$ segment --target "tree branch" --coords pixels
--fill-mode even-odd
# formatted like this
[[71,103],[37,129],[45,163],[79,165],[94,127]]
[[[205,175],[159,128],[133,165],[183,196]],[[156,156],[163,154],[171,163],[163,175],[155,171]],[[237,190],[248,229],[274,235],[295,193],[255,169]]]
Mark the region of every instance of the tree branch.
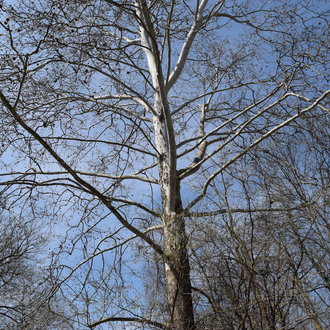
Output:
[[308,207],[316,202],[313,202],[309,203],[305,203],[289,208],[264,208],[246,209],[240,208],[228,209],[220,209],[215,211],[203,212],[190,212],[184,215],[191,218],[199,218],[203,217],[214,216],[222,214],[232,213],[248,213],[269,212],[285,212],[297,210],[307,207]]
[[139,322],[137,323],[152,325],[160,329],[166,329],[166,326],[158,322],[142,318],[132,317],[108,317],[110,318],[105,318],[99,321],[93,323],[88,326],[92,329],[98,325],[105,323],[112,322]]
[[11,105],[1,90],[0,93],[0,99],[4,105],[15,119],[20,126],[37,140],[50,154],[58,163],[61,166],[75,179],[78,184],[86,188],[89,192],[100,200],[114,215],[126,228],[138,236],[142,239],[153,248],[156,252],[162,256],[164,255],[162,248],[149,237],[145,234],[141,232],[127,221],[117,209],[110,203],[109,199],[94,187],[79,176],[53,149],[37,132],[27,125],[17,112],[15,108]]
[[195,16],[195,20],[190,29],[188,33],[185,41],[182,47],[177,63],[175,67],[169,76],[168,80],[166,83],[166,88],[168,91],[172,87],[179,77],[185,65],[189,52],[194,40],[197,33],[203,24],[203,17],[202,15],[208,0],[203,0],[197,9],[197,12]]
[[[241,152],[236,155],[223,165],[210,176],[205,183],[202,190],[201,194],[197,197],[187,206],[186,210],[190,209],[190,208],[203,199],[210,184],[217,176],[229,166],[244,155],[250,150],[267,138],[296,119],[300,117],[302,114],[306,113],[319,106],[319,103],[323,100],[330,94],[330,90],[327,90],[317,99],[309,106],[302,110],[298,113],[281,123],[264,134],[248,146]],[[286,93],[282,99],[286,98],[290,96],[293,96],[301,98],[301,96],[294,93]]]

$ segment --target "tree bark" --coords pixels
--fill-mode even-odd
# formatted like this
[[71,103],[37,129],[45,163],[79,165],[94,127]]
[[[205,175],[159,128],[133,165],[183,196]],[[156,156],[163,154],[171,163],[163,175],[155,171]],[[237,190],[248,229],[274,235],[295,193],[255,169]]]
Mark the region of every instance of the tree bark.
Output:
[[[188,253],[187,248],[187,239],[183,214],[182,213],[182,204],[180,192],[180,182],[176,167],[176,154],[175,137],[171,119],[168,115],[169,111],[165,103],[161,109],[157,109],[162,115],[154,118],[154,123],[156,139],[156,143],[159,154],[159,175],[162,199],[164,231],[165,273],[167,292],[167,298],[170,315],[168,329],[194,329],[194,316],[192,300],[192,289],[190,277],[190,270]],[[162,104],[156,95],[156,107]]]
[[155,140],[158,156],[159,181],[161,192],[163,210],[165,266],[165,272],[167,291],[167,297],[170,314],[170,319],[168,325],[168,329],[194,329],[194,317],[192,301],[192,290],[191,286],[189,261],[187,249],[187,239],[185,229],[184,218],[182,214],[182,207],[179,178],[177,171],[177,160],[175,136],[171,114],[168,102],[168,90],[165,85],[164,75],[162,71],[161,58],[151,17],[145,0],[136,0],[136,6],[137,10],[136,14],[139,19],[141,43],[144,49],[146,56],[154,90],[154,102],[153,121],[155,136]]
[[169,215],[164,217],[165,228],[164,231],[164,245],[165,255],[169,258],[165,262],[165,273],[167,290],[167,294],[170,313],[170,320],[169,329],[194,329],[194,315],[192,301],[192,291],[190,277],[190,271],[189,260],[187,250],[187,237],[186,237],[184,220],[183,216],[179,214]]

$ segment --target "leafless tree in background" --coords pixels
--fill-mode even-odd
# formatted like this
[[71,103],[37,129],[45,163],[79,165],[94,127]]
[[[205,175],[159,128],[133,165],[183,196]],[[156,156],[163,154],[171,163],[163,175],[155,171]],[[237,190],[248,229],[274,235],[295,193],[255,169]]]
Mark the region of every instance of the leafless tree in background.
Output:
[[[324,3],[317,1],[150,1],[93,1],[21,0],[12,4],[3,2],[1,25],[1,68],[0,85],[2,140],[1,182],[5,204],[12,212],[30,212],[54,225],[53,275],[57,283],[52,293],[40,301],[40,306],[51,299],[56,290],[65,294],[78,328],[113,327],[118,329],[119,324],[134,324],[138,327],[178,329],[208,328],[231,329],[266,329],[315,326],[324,328],[327,303],[325,266],[318,258],[325,256],[329,237],[327,198],[329,179],[327,167],[329,154],[328,107],[328,23]],[[321,256],[316,250],[318,241],[321,246]],[[317,161],[307,158],[317,154]],[[319,136],[314,128],[326,134]]]
[[0,320],[2,329],[50,329],[55,327],[63,329],[67,329],[71,328],[70,322],[67,317],[59,299],[54,299],[54,302],[39,306],[44,296],[51,292],[52,286],[52,282],[51,277],[47,276],[47,271],[43,270],[40,264],[41,260],[41,251],[45,246],[45,241],[36,225],[12,218],[2,214],[0,221],[0,235],[1,239],[0,246]]

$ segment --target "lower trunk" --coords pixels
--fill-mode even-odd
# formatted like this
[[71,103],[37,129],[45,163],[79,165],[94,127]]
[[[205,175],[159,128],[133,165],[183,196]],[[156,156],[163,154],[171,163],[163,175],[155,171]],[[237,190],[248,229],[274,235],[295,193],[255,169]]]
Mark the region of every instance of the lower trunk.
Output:
[[167,215],[164,220],[165,227],[164,234],[164,241],[165,253],[167,257],[165,264],[165,273],[167,290],[167,294],[170,313],[170,320],[169,329],[194,329],[194,317],[192,299],[192,291],[190,277],[190,270],[187,249],[187,239],[185,231],[184,218],[180,215],[175,214],[171,215]]

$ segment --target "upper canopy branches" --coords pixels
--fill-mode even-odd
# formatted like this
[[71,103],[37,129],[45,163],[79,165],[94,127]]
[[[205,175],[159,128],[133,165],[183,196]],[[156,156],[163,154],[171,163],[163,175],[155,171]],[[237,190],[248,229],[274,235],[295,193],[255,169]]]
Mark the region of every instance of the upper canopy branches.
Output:
[[[190,2],[160,1],[123,1],[99,0],[95,2],[45,0],[36,2],[20,1],[15,7],[5,3],[3,10],[5,17],[1,24],[2,63],[0,85],[3,94],[24,122],[61,154],[76,172],[86,173],[102,191],[119,184],[123,190],[126,179],[157,185],[159,177],[156,166],[160,153],[153,124],[153,117],[161,117],[160,109],[166,109],[166,125],[172,127],[174,145],[169,152],[176,158],[175,167],[181,179],[191,177],[201,179],[202,172],[210,180],[215,172],[232,164],[258,143],[289,126],[316,102],[312,110],[326,112],[327,64],[326,45],[327,33],[326,18],[320,9],[303,6],[300,2],[292,1],[272,3],[241,1],[204,1]],[[2,111],[1,118],[7,125],[6,143],[16,143],[21,150],[28,138],[15,138],[16,133],[23,134],[22,129],[10,123],[14,120],[6,111]],[[53,171],[42,163],[45,156],[40,146],[31,141],[31,148],[25,153],[40,166],[39,173]],[[199,184],[203,196],[208,181]],[[157,108],[157,101],[163,106]]]

